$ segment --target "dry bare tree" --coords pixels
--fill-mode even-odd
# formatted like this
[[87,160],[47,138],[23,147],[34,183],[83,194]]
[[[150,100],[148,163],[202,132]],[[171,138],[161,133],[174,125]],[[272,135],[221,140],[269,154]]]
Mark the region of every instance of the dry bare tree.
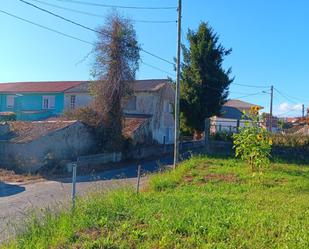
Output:
[[135,74],[139,67],[140,51],[136,36],[136,32],[131,21],[115,12],[107,17],[105,25],[98,29],[99,33],[94,51],[95,55],[95,62],[93,66],[93,72],[96,82],[92,88],[94,96],[94,106],[99,118],[99,126],[104,127],[105,141],[114,149],[121,144],[122,138],[123,111],[122,110],[122,99],[132,93],[132,85],[135,78]]

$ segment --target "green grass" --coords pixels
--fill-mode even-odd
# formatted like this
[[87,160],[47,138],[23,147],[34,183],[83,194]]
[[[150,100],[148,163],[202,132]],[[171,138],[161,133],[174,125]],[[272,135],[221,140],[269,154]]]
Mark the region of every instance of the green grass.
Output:
[[97,194],[86,199],[79,200],[74,215],[64,212],[57,215],[48,214],[43,220],[33,219],[28,226],[27,232],[19,235],[16,240],[11,242],[6,248],[109,248],[187,248],[288,248],[309,248],[309,166],[300,166],[288,164],[275,164],[262,175],[253,176],[244,163],[234,159],[219,159],[203,157],[196,157],[183,163],[175,170],[151,176],[148,187],[137,196],[133,190],[119,190],[104,194]]

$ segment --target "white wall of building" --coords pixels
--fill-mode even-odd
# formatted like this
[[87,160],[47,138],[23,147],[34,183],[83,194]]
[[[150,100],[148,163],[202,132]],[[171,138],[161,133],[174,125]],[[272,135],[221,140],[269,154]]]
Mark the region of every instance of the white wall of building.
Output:
[[93,98],[90,94],[86,93],[68,93],[64,95],[64,109],[65,111],[70,110],[72,109],[71,102],[72,96],[75,96],[75,103],[74,107],[76,108],[86,106],[90,104]]
[[[127,99],[124,103],[124,113],[129,114],[144,114],[152,116],[151,121],[151,126],[153,137],[153,139],[160,143],[165,143],[169,144],[174,142],[174,121],[173,112],[174,94],[174,90],[171,85],[167,85],[156,91],[143,91],[135,92],[133,97]],[[72,92],[65,93],[64,102],[64,110],[72,110],[72,96],[75,96],[75,103],[74,107],[76,108],[89,105],[93,98],[90,94],[86,92],[79,89],[72,89]]]
[[[211,120],[210,125],[211,123],[211,133],[220,132],[236,132],[237,130],[237,119],[230,119],[226,118],[213,117]],[[239,120],[239,127],[244,127],[246,123],[251,122],[248,120]]]

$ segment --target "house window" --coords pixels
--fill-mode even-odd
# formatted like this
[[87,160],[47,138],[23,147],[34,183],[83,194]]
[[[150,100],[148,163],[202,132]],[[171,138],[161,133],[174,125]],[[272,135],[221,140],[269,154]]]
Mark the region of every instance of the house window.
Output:
[[173,109],[172,104],[166,101],[164,103],[164,112],[167,113],[172,113],[173,111]]
[[137,102],[136,96],[132,96],[134,97],[131,97],[127,104],[126,110],[127,109],[129,111],[135,111],[137,107],[136,101]]
[[51,95],[45,95],[47,96],[43,96],[42,99],[42,109],[55,109],[55,96]]
[[70,98],[70,107],[71,109],[75,109],[76,97],[76,95],[71,95]]
[[7,98],[7,108],[13,108],[14,106],[14,95],[8,95]]

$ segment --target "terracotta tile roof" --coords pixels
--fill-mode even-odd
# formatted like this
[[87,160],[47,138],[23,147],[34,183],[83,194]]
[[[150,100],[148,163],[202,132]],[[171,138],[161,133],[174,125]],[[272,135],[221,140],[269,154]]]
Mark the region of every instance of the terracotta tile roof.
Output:
[[5,83],[0,83],[0,92],[11,93],[16,93],[37,92],[63,92],[79,85],[85,82],[86,81],[52,81],[48,82],[27,82]]
[[14,122],[10,122],[10,128],[12,135],[10,140],[11,142],[20,143],[25,143],[30,142],[42,136],[47,135],[47,134],[64,128],[73,124],[77,122],[78,121],[45,121],[27,122],[18,121]]
[[127,138],[132,138],[135,132],[136,131],[149,120],[149,115],[148,117],[144,116],[146,117],[125,117],[124,124],[124,128],[123,126],[122,132],[123,136]]
[[245,109],[250,108],[253,106],[259,106],[262,110],[263,108],[264,107],[254,104],[239,100],[235,99],[231,99],[227,101],[224,105],[224,106],[233,107],[237,108],[237,109],[241,108]]
[[135,81],[134,86],[134,90],[137,91],[157,91],[162,88],[165,84],[170,84],[171,82],[167,79],[155,79],[150,80],[139,80]]
[[[9,93],[15,93],[38,92],[88,92],[89,87],[90,85],[90,81],[51,81],[47,82],[27,82],[5,83],[0,83],[0,92]],[[135,91],[139,92],[142,91],[157,91],[162,88],[166,84],[170,84],[170,81],[167,79],[153,79],[149,80],[136,80],[133,85]]]

